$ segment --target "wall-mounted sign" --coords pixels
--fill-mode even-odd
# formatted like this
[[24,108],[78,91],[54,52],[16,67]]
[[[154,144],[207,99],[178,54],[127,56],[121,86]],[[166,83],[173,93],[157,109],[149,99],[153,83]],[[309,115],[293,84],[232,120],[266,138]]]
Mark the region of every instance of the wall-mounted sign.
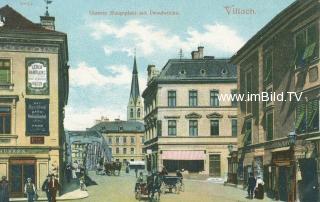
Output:
[[26,135],[49,135],[49,99],[26,99]]
[[33,137],[31,137],[30,140],[30,144],[44,144],[44,137],[42,136],[39,137],[37,136]]
[[43,95],[48,95],[49,93],[49,60],[46,58],[26,58],[26,93],[28,94]]

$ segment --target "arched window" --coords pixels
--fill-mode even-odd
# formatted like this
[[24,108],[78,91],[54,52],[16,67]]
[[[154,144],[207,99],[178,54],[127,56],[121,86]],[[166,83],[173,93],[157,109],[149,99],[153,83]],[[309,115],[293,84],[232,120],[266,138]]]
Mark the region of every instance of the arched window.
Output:
[[130,117],[133,118],[133,109],[131,107],[130,112]]
[[137,117],[140,118],[141,112],[140,108],[138,108],[137,113]]

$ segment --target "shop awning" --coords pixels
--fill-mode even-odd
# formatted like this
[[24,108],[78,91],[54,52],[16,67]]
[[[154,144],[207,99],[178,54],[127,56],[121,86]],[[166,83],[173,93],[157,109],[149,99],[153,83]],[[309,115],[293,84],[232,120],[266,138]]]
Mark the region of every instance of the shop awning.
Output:
[[286,151],[290,149],[290,147],[288,146],[286,147],[284,147],[273,149],[272,152],[277,152]]
[[205,151],[163,151],[162,154],[162,159],[165,160],[205,160],[206,156],[204,152]]

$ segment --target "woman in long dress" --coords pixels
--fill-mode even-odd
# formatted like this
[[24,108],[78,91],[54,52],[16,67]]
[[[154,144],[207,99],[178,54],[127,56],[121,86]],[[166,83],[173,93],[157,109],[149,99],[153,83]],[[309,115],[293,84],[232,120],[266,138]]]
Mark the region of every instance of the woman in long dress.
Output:
[[0,182],[0,201],[3,202],[9,202],[9,184],[7,180],[6,181],[6,176],[2,176],[2,180]]

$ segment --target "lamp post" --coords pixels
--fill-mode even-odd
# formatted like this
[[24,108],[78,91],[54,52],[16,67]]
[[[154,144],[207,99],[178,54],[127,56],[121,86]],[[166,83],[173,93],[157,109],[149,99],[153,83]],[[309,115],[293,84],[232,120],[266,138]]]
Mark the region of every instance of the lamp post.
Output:
[[291,183],[288,200],[289,202],[293,201],[291,202],[295,201],[296,191],[296,169],[295,151],[295,147],[297,135],[294,129],[293,131],[289,132],[288,136],[289,146],[290,144],[291,158],[291,168],[292,166],[291,175]]

